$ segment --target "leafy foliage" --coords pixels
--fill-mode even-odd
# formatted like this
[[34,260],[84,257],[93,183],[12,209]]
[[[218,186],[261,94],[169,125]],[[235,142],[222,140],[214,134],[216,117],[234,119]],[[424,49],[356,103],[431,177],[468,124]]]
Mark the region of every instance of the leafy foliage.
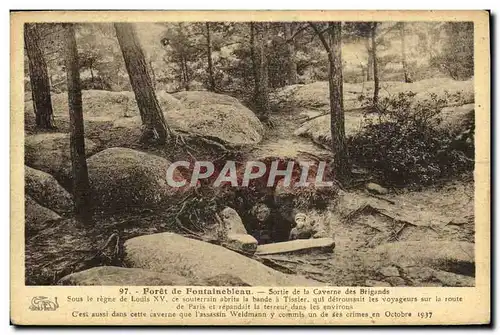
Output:
[[431,59],[431,65],[440,68],[454,79],[457,80],[462,80],[470,78],[474,73],[474,36],[473,31],[474,27],[472,22],[449,22],[445,24],[443,29],[446,36],[443,48],[441,52]]
[[467,135],[449,133],[436,127],[440,123],[439,115],[442,108],[447,105],[448,100],[457,99],[456,95],[439,98],[435,94],[425,101],[416,101],[414,93],[410,92],[381,99],[374,112],[378,114],[378,122],[368,118],[363,131],[359,134],[348,140],[352,160],[357,164],[375,172],[378,178],[394,186],[419,186],[431,184],[441,179],[452,177],[473,169],[473,154],[473,123]]

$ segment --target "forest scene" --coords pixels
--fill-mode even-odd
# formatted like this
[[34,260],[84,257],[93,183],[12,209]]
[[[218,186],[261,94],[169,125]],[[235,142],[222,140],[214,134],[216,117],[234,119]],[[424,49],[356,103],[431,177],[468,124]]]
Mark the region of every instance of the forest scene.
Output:
[[24,24],[25,281],[27,285],[192,285],[215,286],[475,286],[474,225],[475,104],[474,97],[474,26],[472,22],[290,22],[35,23]]

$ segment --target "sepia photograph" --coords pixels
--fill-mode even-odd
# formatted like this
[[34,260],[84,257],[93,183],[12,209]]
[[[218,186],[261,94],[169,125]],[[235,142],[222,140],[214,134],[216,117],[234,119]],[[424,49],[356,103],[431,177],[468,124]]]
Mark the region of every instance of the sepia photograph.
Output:
[[373,21],[193,22],[24,23],[24,99],[25,285],[122,285],[448,287],[475,287],[474,138],[475,132],[474,23],[465,21]]

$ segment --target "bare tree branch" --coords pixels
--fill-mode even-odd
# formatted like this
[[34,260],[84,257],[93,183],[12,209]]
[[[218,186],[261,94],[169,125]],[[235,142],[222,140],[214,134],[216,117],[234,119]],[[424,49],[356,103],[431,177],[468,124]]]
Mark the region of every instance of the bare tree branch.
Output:
[[376,42],[377,44],[381,42],[382,38],[388,33],[395,29],[395,28],[399,27],[400,22],[398,22],[396,23],[390,27],[379,36],[377,38]]
[[306,24],[302,26],[295,31],[290,38],[286,40],[286,42],[290,42],[294,40],[302,31],[306,30],[309,26],[310,25]]
[[316,34],[319,38],[324,47],[327,52],[329,58],[330,60],[331,49],[328,43],[324,37],[323,34],[324,30],[323,32],[321,32],[316,24],[312,22],[309,22],[309,24],[315,32]]

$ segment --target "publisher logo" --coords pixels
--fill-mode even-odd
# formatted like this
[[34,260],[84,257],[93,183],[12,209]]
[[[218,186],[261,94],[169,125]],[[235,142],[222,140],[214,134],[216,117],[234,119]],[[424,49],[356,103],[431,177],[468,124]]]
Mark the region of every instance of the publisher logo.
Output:
[[56,296],[53,300],[47,297],[43,296],[37,296],[32,298],[31,303],[29,309],[33,311],[55,311],[59,306]]

